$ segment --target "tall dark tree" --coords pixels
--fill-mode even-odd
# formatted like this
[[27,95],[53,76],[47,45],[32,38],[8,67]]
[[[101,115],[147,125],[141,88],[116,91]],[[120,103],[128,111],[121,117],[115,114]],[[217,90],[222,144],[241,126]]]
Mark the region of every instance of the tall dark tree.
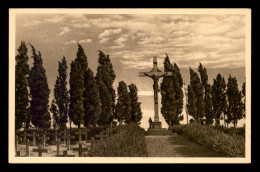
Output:
[[211,125],[214,121],[214,116],[212,104],[212,91],[211,86],[208,82],[207,68],[203,67],[201,63],[200,64],[198,68],[198,72],[200,73],[201,80],[202,86],[203,84],[204,96],[205,112],[206,124],[210,124]]
[[[196,109],[195,108],[191,111],[196,110],[196,114],[195,112],[192,113],[196,115],[194,118],[196,120],[201,123],[203,123],[203,119],[205,115],[205,106],[203,94],[203,84],[202,84],[198,75],[194,70],[190,68],[190,90],[188,87],[188,91],[189,93],[189,90],[194,92],[195,101],[192,100],[192,97],[191,100],[192,102],[196,102]],[[189,99],[190,99],[189,95],[193,95],[188,93],[188,100]],[[191,114],[190,112],[190,111],[188,112]],[[189,100],[188,101],[189,104]],[[189,108],[188,109],[189,111]]]
[[84,122],[84,126],[86,126],[86,127],[91,125],[95,127],[101,113],[101,107],[100,103],[101,103],[98,86],[94,77],[94,75],[91,69],[88,68],[87,72],[85,73],[84,84],[84,95],[83,93],[84,99],[84,103],[83,101],[84,107],[84,116],[83,118]]
[[99,64],[97,68],[97,73],[95,78],[99,88],[101,103],[101,107],[102,111],[100,117],[98,121],[98,125],[111,125],[111,121],[112,122],[114,117],[113,117],[115,106],[115,91],[113,87],[113,83],[115,79],[116,76],[114,70],[113,71],[113,66],[109,57],[109,55],[105,55],[102,51],[99,51],[99,58],[98,60]]
[[16,55],[15,78],[15,129],[17,130],[23,127],[25,127],[29,128],[30,120],[28,112],[29,100],[28,81],[29,69],[28,60],[29,58],[27,54],[28,49],[24,41],[22,41],[20,47],[16,50],[18,50],[18,54]]
[[57,127],[57,123],[58,125],[59,123],[58,108],[56,103],[55,100],[52,100],[51,106],[50,110],[53,115],[53,127],[55,131]]
[[58,116],[59,120],[57,121],[57,125],[58,125],[60,129],[62,129],[66,128],[66,123],[68,122],[67,117],[68,119],[69,95],[67,87],[67,62],[65,57],[63,57],[61,61],[57,62],[59,63],[58,74],[54,88],[54,95],[55,101],[58,107]]
[[243,108],[242,97],[242,93],[243,92],[239,91],[236,77],[231,77],[231,75],[229,75],[227,86],[227,92],[226,90],[227,98],[228,102],[227,100],[228,121],[232,122],[235,128],[237,125],[238,120],[239,120],[243,118]]
[[190,115],[197,121],[198,121],[197,110],[197,105],[196,107],[197,101],[195,95],[195,94],[191,85],[188,85],[188,98],[187,107],[189,115]]
[[213,79],[212,94],[212,100],[213,110],[215,118],[215,121],[217,126],[220,125],[220,121],[222,113],[224,116],[224,124],[226,125],[226,106],[226,92],[225,94],[226,85],[224,77],[221,76],[221,74],[218,74],[216,78],[217,79]]
[[131,100],[127,87],[126,83],[124,81],[120,81],[117,89],[118,95],[117,104],[116,102],[115,109],[115,117],[118,121],[120,125],[122,122],[126,123],[130,123],[132,121],[131,116],[132,107],[131,106]]
[[178,67],[175,63],[174,66],[170,63],[170,60],[167,54],[166,55],[164,62],[164,71],[167,72],[172,72],[172,76],[164,76],[161,84],[161,88],[162,102],[161,112],[168,125],[171,126],[175,124],[179,124],[179,123],[183,118],[183,116],[181,115],[183,107],[183,93],[182,89],[183,81]]
[[83,104],[84,100],[83,96],[84,90],[84,80],[85,72],[86,72],[88,68],[87,57],[85,54],[84,50],[80,44],[78,44],[78,49],[75,60],[71,62],[70,82],[70,97],[69,116],[71,121],[76,125],[80,128],[80,125],[83,124],[84,109]]
[[138,90],[135,84],[131,84],[127,87],[129,88],[129,93],[131,101],[131,109],[132,107],[131,114],[131,120],[136,123],[140,122],[142,118],[141,104],[138,100],[138,93],[137,95]]
[[41,54],[38,50],[38,54],[37,54],[35,49],[31,44],[33,54],[32,57],[34,60],[33,66],[31,70],[30,71],[29,78],[30,96],[31,94],[30,107],[30,111],[31,121],[33,125],[37,128],[46,129],[50,128],[51,124],[51,120],[50,116],[48,102],[49,104],[49,98],[50,90],[48,86],[47,78],[43,64]]

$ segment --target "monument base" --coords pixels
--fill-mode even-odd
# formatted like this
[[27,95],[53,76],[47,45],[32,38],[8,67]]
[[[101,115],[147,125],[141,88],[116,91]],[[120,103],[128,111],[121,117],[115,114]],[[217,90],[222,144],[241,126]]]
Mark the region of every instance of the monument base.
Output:
[[152,122],[151,125],[151,129],[161,129],[162,127],[162,123],[160,122]]

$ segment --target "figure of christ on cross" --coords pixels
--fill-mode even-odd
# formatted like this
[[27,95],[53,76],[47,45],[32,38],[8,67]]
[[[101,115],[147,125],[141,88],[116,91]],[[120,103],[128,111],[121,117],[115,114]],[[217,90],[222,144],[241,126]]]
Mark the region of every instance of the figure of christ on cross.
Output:
[[159,122],[158,107],[158,94],[159,88],[158,83],[160,78],[164,76],[171,76],[172,74],[172,72],[163,72],[158,69],[157,64],[157,56],[154,56],[153,59],[153,67],[151,71],[147,72],[141,72],[139,73],[139,77],[148,77],[152,78],[154,82],[153,86],[154,92],[154,122]]

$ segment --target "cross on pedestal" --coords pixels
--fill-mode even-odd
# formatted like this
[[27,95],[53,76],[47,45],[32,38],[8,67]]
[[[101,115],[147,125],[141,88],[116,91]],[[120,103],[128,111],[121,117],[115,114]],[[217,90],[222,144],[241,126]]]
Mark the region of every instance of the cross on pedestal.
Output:
[[82,142],[82,134],[86,134],[85,133],[84,131],[81,131],[81,129],[77,129],[79,130],[75,132],[75,134],[80,136],[78,138],[79,140],[79,144],[83,143]]
[[61,141],[60,142],[60,138],[56,139],[58,140],[52,141],[52,145],[53,144],[57,145],[57,155],[59,155],[60,150],[59,147],[60,149],[60,144],[64,143]]
[[32,134],[27,134],[27,136],[31,136],[32,138],[32,145],[35,146],[36,146],[36,137],[39,137],[39,134],[36,134],[35,130]]
[[40,146],[39,144],[38,149],[33,149],[33,152],[38,152],[38,156],[41,157],[42,157],[42,153],[47,153],[48,151],[48,150],[43,148],[41,144]]
[[73,151],[78,151],[79,153],[79,157],[82,157],[82,153],[89,150],[87,149],[89,148],[83,148],[81,143],[80,145],[79,143],[79,148],[73,148]]
[[63,155],[56,155],[56,157],[75,157],[75,155],[69,155],[67,150],[64,150],[63,153]]
[[159,122],[158,107],[158,92],[159,88],[158,84],[159,78],[163,77],[164,76],[171,76],[172,74],[172,72],[163,72],[158,69],[157,64],[157,56],[154,56],[153,59],[153,67],[151,71],[147,72],[141,72],[139,73],[139,77],[148,77],[152,78],[154,82],[153,86],[154,92],[154,122]]

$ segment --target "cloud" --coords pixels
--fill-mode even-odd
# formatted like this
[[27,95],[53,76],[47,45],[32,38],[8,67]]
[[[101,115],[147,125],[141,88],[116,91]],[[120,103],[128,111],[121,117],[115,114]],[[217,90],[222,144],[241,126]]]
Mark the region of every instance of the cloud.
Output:
[[85,43],[91,43],[92,41],[92,39],[87,39],[83,40],[81,40],[78,42],[82,44]]
[[107,43],[109,40],[109,38],[104,38],[98,41],[98,42],[102,44],[105,43]]
[[112,29],[106,30],[99,35],[98,37],[102,39],[103,38],[108,37],[108,36],[121,33],[122,29],[120,28],[118,29]]
[[72,44],[76,44],[78,42],[75,40],[70,40],[72,41],[67,41],[64,43],[65,45]]
[[72,25],[76,28],[87,28],[91,27],[89,23],[80,23]]
[[67,26],[61,28],[60,27],[61,31],[59,34],[60,36],[65,34],[71,31],[71,29]]

